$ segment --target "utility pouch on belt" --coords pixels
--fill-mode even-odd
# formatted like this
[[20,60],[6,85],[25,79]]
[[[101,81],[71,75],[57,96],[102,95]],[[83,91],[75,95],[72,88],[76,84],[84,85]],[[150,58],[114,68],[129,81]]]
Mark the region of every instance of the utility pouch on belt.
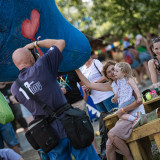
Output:
[[93,142],[94,136],[94,132],[93,127],[85,111],[83,111],[77,108],[70,108],[70,109],[64,112],[65,113],[65,117],[63,118],[61,118],[61,123],[63,124],[63,128],[64,127],[68,137],[70,139],[71,143],[72,144],[74,148],[79,149],[84,148],[88,146]]
[[43,109],[43,110],[47,112],[49,116],[47,117],[39,118],[32,121],[29,125],[28,130],[25,135],[27,139],[33,148],[37,150],[41,148],[45,153],[47,153],[53,149],[58,143],[58,139],[54,132],[54,129],[50,126],[50,122],[51,122],[61,115],[64,111],[65,111],[72,107],[71,106],[67,104],[61,106],[55,113],[52,109],[42,102],[25,87],[24,86],[22,82],[18,79],[17,78],[16,83],[24,90],[25,90],[29,97],[36,101]]
[[36,149],[36,150],[41,148],[45,153],[46,153],[53,149],[58,143],[58,139],[53,130],[53,129],[47,121],[46,119],[38,119],[37,121],[37,119],[33,121],[29,124],[29,130],[27,131],[25,135],[27,139],[34,149]]

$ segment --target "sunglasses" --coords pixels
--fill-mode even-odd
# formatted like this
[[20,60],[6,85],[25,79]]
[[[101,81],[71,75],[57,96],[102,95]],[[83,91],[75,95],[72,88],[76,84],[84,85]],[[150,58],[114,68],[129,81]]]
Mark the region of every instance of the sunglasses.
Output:
[[160,37],[152,39],[153,44],[154,43],[160,41]]

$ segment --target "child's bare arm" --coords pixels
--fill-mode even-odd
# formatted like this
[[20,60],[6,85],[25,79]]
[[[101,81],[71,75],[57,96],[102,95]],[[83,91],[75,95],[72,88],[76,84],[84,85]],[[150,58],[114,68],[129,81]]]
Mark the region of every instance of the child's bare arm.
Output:
[[135,79],[129,78],[128,83],[129,84],[130,84],[136,95],[137,99],[137,103],[141,103],[142,101],[141,95],[139,90],[137,86],[135,81],[133,80]]

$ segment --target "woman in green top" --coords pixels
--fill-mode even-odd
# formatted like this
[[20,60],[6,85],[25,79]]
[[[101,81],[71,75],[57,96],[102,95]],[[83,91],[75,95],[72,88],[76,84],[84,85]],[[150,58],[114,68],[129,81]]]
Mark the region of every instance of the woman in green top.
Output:
[[146,71],[148,77],[150,78],[150,72],[149,74],[148,64],[147,64],[148,62],[151,58],[152,54],[151,54],[149,46],[146,39],[139,34],[139,35],[136,36],[136,42],[135,46],[139,53],[139,57],[141,64],[143,64],[144,67]]

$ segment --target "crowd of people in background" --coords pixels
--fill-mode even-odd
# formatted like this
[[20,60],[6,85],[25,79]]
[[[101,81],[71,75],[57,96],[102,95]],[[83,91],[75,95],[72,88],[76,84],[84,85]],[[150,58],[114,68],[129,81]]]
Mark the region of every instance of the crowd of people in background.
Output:
[[148,43],[146,39],[141,35],[140,34],[136,36],[135,45],[133,46],[130,45],[129,39],[125,39],[124,44],[124,57],[125,61],[129,63],[130,64],[134,74],[136,78],[138,83],[142,85],[144,85],[143,81],[142,83],[144,73],[146,74],[148,79],[150,78],[150,75],[148,67],[148,62],[153,56]]
[[[123,46],[121,49],[115,48],[113,52],[114,54],[114,56],[112,56],[113,59],[119,62],[120,61],[124,61],[130,64],[134,75],[136,79],[138,86],[145,86],[144,79],[150,79],[151,77],[148,66],[148,62],[153,58],[155,54],[153,53],[152,46],[153,44],[152,39],[156,38],[156,35],[154,34],[150,34],[149,39],[148,37],[146,38],[140,34],[139,34],[135,36],[135,40],[132,40],[128,37],[124,37],[123,40]],[[123,56],[120,56],[121,55]],[[121,58],[118,58],[119,57]]]
[[[99,112],[110,112],[114,108],[118,108],[117,114],[121,121],[118,121],[115,126],[108,134],[109,138],[106,145],[106,150],[107,158],[114,160],[116,157],[116,149],[117,149],[130,160],[133,159],[131,154],[127,146],[123,140],[125,140],[130,137],[133,128],[137,127],[145,123],[145,119],[144,117],[145,113],[140,93],[138,89],[137,85],[145,85],[143,79],[151,79],[155,87],[158,81],[157,76],[160,71],[160,37],[157,38],[153,33],[152,38],[152,43],[143,36],[139,34],[135,38],[135,42],[133,46],[128,37],[124,37],[123,48],[123,62],[118,62],[117,65],[115,61],[100,62],[92,50],[91,56],[89,59],[79,70],[67,72],[59,72],[57,76],[57,81],[68,103],[74,107],[83,110],[87,113],[86,104],[87,96],[91,97],[96,107]],[[17,126],[24,128],[25,133],[28,129],[28,124],[33,118],[30,112],[23,107],[26,107],[18,103],[10,91],[12,83],[4,83],[0,82],[0,90],[5,97],[15,117],[14,121],[5,125],[0,124],[0,156],[5,157],[7,153],[12,154],[16,157],[15,160],[22,160],[22,158],[19,154],[20,154],[20,145],[18,141],[18,135],[16,134]],[[93,145],[97,153],[99,154],[97,147],[96,139],[94,140]],[[18,155],[9,150],[3,150],[6,146],[18,153]],[[81,86],[83,91],[83,96],[80,92],[77,83]],[[134,76],[136,80],[136,84],[134,80],[132,76]],[[24,117],[30,117],[29,120]],[[105,63],[104,67],[102,63]],[[131,94],[128,96],[129,92]],[[122,136],[125,135],[126,137]]]

